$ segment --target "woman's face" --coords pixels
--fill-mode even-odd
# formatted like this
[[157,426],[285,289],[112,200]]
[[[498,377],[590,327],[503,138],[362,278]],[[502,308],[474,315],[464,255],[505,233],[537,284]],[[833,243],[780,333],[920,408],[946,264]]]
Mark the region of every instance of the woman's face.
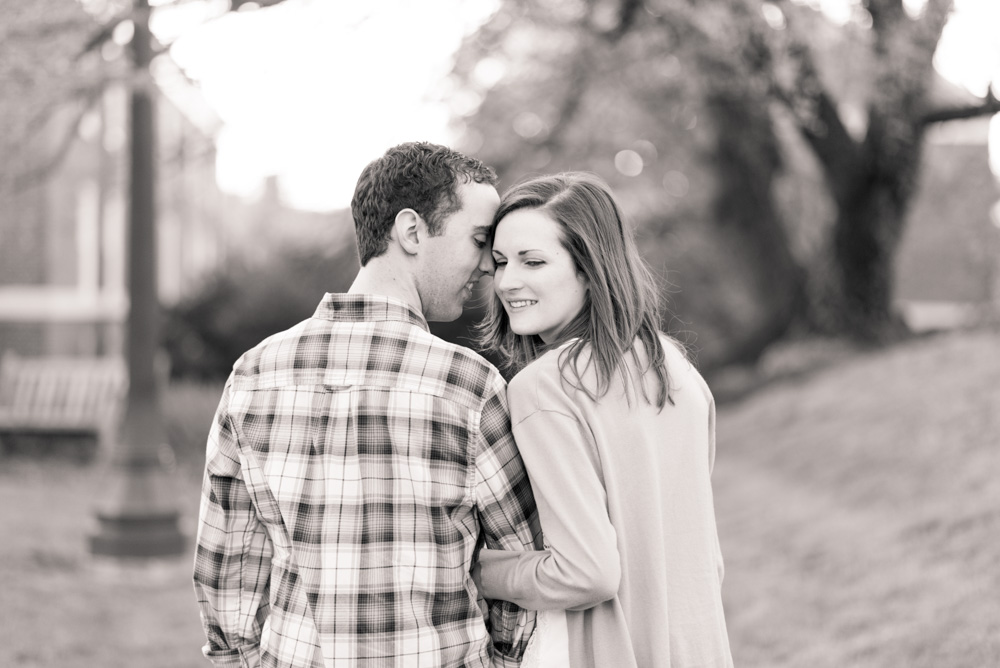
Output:
[[495,264],[494,288],[509,318],[512,331],[521,336],[538,335],[546,344],[555,341],[559,333],[584,308],[587,291],[587,283],[577,270],[571,255],[562,244],[561,226],[546,213],[537,209],[518,209],[502,218],[495,231],[492,251]]

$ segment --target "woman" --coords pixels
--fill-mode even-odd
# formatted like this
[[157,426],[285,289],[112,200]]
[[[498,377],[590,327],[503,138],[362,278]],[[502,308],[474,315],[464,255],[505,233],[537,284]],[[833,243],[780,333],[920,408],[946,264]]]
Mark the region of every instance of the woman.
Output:
[[485,597],[512,601],[525,608],[547,611],[540,614],[538,639],[524,665],[609,668],[668,666],[730,667],[732,663],[721,599],[722,563],[715,521],[710,476],[714,459],[714,401],[704,381],[672,340],[658,331],[659,315],[655,286],[608,187],[596,177],[580,172],[535,178],[508,190],[494,219],[495,297],[482,333],[485,344],[501,354],[515,375],[508,388],[513,432],[531,480],[547,549],[533,554],[482,549],[474,576]]

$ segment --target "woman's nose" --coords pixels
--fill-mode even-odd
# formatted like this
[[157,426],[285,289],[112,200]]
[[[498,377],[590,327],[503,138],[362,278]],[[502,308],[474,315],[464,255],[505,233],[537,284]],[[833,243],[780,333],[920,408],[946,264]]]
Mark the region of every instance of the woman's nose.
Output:
[[509,265],[499,266],[495,270],[494,281],[496,288],[499,292],[508,292],[519,288],[521,282],[516,270],[512,270]]

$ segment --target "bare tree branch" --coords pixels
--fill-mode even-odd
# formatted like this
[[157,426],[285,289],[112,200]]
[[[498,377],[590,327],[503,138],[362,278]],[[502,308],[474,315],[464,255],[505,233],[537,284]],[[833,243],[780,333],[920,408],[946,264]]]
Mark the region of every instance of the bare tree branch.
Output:
[[82,102],[72,120],[67,127],[54,151],[34,167],[13,176],[6,185],[0,182],[0,192],[6,190],[14,192],[33,186],[49,177],[53,171],[59,167],[71,150],[76,139],[80,123],[102,93],[103,88],[95,88],[88,91],[86,95],[82,96]]
[[99,26],[98,30],[89,39],[76,56],[77,61],[89,53],[102,47],[105,42],[111,39],[114,30],[119,23],[123,20],[123,16],[118,16],[103,26]]
[[843,176],[856,172],[861,159],[861,145],[852,138],[838,112],[836,104],[821,78],[810,47],[796,31],[790,19],[786,19],[789,23],[786,33],[786,42],[782,53],[776,55],[790,66],[791,81],[783,81],[778,72],[772,72],[771,95],[786,107],[792,115],[801,134],[814,152],[823,168],[835,198],[839,200],[847,195],[847,185]]
[[902,0],[867,0],[865,6],[872,18],[872,26],[877,35],[885,35],[892,31],[900,22],[907,19]]
[[[32,139],[32,135],[48,122],[51,117],[59,110],[61,105],[70,104],[74,102],[81,101],[91,104],[96,95],[103,91],[112,79],[104,77],[87,81],[66,91],[67,95],[63,100],[47,105],[38,111],[38,113],[28,119],[25,125],[25,134],[21,138],[20,143],[26,143]],[[19,147],[17,142],[14,147]]]
[[17,26],[4,32],[2,39],[14,41],[20,40],[33,41],[59,36],[65,33],[78,33],[82,27],[91,26],[92,22],[83,17],[75,17],[56,21]]
[[637,13],[643,6],[643,0],[622,0],[618,13],[618,22],[616,26],[602,35],[604,38],[613,43],[619,41],[634,25]]
[[[553,130],[538,146],[556,152],[579,109],[584,96],[588,90],[593,68],[593,49],[582,48],[576,51],[575,57],[571,63],[566,92],[552,125]],[[644,6],[642,0],[622,0],[618,13],[618,23],[612,30],[602,32],[593,29],[591,21],[596,3],[589,3],[587,13],[578,24],[585,35],[596,37],[614,45],[623,38],[634,25],[638,11]]]
[[927,0],[923,13],[918,22],[918,28],[914,36],[914,42],[918,48],[928,55],[928,65],[933,57],[945,26],[950,16],[955,0]]
[[546,148],[553,151],[557,150],[578,110],[589,85],[589,76],[591,72],[590,49],[582,49],[577,52],[577,57],[571,62],[566,92],[562,100],[557,113],[551,124],[552,130],[539,145],[540,148]]
[[920,119],[920,123],[925,126],[936,123],[980,117],[1000,113],[1000,102],[994,94],[991,87],[981,104],[938,109],[932,111],[926,114]]

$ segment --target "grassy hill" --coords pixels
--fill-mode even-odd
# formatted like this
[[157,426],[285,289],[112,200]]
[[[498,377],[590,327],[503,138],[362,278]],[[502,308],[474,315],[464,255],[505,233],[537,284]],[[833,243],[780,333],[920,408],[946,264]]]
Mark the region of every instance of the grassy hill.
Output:
[[[818,355],[828,366],[769,385],[743,401],[720,407],[714,484],[721,542],[727,565],[724,594],[734,658],[739,668],[991,668],[1000,665],[1000,334],[983,332],[929,338],[868,355]],[[103,485],[99,469],[65,462],[0,458],[0,587],[3,603],[0,628],[0,666],[83,668],[183,668],[209,665],[198,653],[203,642],[189,577],[190,557],[142,567],[95,560],[86,553],[86,536],[94,529],[93,502]],[[198,460],[220,387],[173,387],[165,403],[179,461],[176,479],[183,531],[193,534],[199,487]],[[789,364],[785,367],[815,369],[808,359]]]
[[971,667],[1000,666],[1000,335],[982,332],[942,336],[914,341],[891,350],[853,357],[804,378],[769,387],[719,412],[717,461],[714,481],[721,542],[727,566],[725,604],[736,665],[746,667]]

